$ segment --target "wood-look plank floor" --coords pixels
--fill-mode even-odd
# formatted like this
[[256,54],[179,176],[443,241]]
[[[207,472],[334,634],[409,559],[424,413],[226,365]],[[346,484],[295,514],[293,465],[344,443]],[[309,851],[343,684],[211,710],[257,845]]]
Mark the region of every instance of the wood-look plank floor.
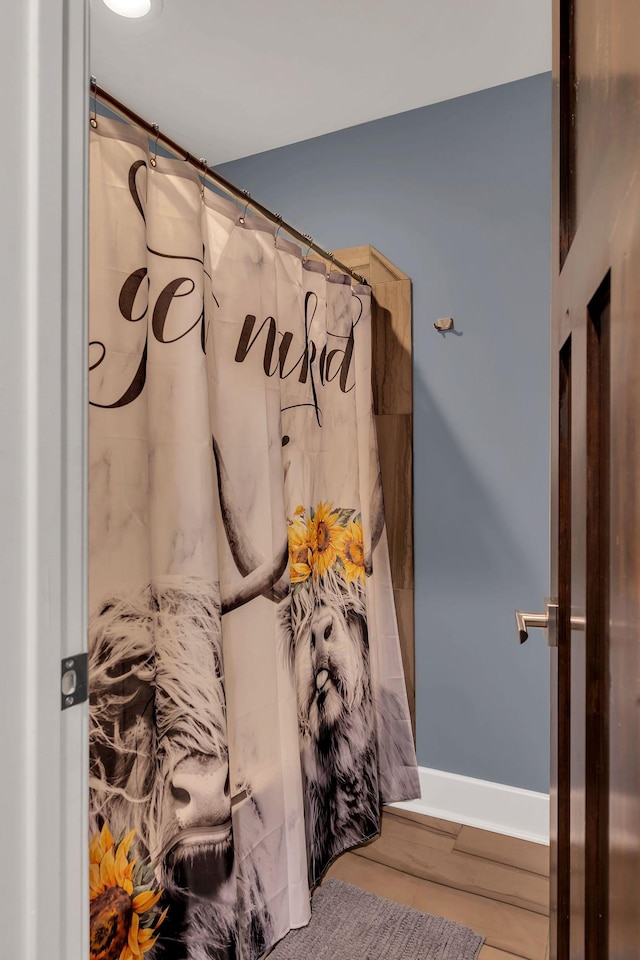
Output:
[[327,875],[344,880],[378,895],[469,926],[487,938],[478,960],[545,960],[548,938],[548,848],[535,844],[444,821],[387,808],[384,813],[381,838],[339,858]]

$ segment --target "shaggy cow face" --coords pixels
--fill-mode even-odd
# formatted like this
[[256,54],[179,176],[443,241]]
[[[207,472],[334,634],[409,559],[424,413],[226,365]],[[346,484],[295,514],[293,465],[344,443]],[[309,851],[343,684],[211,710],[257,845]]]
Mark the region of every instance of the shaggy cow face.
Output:
[[90,625],[92,793],[93,809],[108,821],[114,833],[135,827],[148,855],[159,862],[158,881],[170,892],[189,890],[189,894],[231,904],[234,896],[233,857],[219,605],[210,584],[196,579],[142,589],[136,597],[105,603]]
[[357,713],[369,688],[368,669],[368,647],[364,603],[359,590],[341,585],[339,578],[326,578],[317,593],[304,589],[291,598],[290,622],[288,628],[294,646],[292,660],[294,665],[300,718],[303,728],[320,744],[348,722],[347,718]]
[[318,580],[294,590],[278,614],[288,661],[296,681],[305,810],[305,822],[310,885],[316,885],[331,860],[345,849],[371,837],[378,829],[378,786],[364,584],[346,582],[330,570]]

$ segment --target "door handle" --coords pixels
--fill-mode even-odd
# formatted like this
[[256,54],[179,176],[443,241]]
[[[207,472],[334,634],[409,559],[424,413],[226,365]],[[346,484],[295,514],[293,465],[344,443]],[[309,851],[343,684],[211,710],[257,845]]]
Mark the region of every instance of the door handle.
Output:
[[519,636],[520,643],[524,643],[529,638],[529,630],[532,628],[548,629],[549,618],[547,613],[539,613],[537,614],[527,613],[517,610],[515,612],[516,620],[516,624]]
[[[539,628],[547,631],[547,641],[549,646],[557,647],[557,617],[558,605],[555,599],[546,598],[545,602],[546,608],[546,613],[528,613],[517,610],[515,611],[516,623],[520,644],[524,643],[529,638],[529,628]],[[572,616],[570,620],[571,630],[586,630],[586,618],[582,616]]]
[[545,605],[546,609],[545,613],[528,613],[518,610],[515,611],[516,623],[520,644],[525,643],[529,636],[529,630],[532,628],[539,628],[547,631],[547,642],[549,646],[557,646],[556,624],[557,620],[557,611],[558,605],[556,599],[545,598]]

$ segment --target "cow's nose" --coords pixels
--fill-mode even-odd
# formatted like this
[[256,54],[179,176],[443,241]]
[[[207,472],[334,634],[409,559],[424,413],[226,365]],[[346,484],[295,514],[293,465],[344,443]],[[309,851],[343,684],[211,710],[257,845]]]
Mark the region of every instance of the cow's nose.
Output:
[[311,630],[312,634],[312,644],[315,650],[316,658],[318,662],[322,661],[324,657],[328,653],[327,646],[333,641],[333,615],[329,610],[316,615],[312,624]]
[[176,766],[171,783],[171,790],[177,819],[183,828],[202,826],[214,826],[229,822],[231,816],[228,771],[228,765],[226,761],[215,758],[203,757],[187,757]]

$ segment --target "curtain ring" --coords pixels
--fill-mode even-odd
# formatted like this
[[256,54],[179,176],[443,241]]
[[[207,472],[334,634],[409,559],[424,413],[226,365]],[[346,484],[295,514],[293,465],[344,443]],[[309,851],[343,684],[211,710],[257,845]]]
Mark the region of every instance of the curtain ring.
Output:
[[205,195],[206,179],[206,174],[208,167],[207,159],[202,156],[199,160],[203,168],[201,186],[201,197],[203,200]]
[[277,246],[277,241],[279,232],[282,226],[283,218],[279,214],[275,214],[276,218],[277,227],[274,236],[274,246]]
[[150,159],[150,165],[155,168],[157,164],[157,151],[158,147],[159,127],[158,123],[153,123],[152,127],[155,133],[155,137],[154,152]]
[[249,191],[243,188],[242,192],[246,199],[246,202],[242,216],[239,219],[239,223],[244,224],[245,223],[246,213],[251,201],[251,195]]
[[90,126],[95,129],[98,127],[97,115],[96,100],[97,82],[96,77],[92,75],[90,78],[90,82],[91,98],[93,102],[93,111],[90,107]]

